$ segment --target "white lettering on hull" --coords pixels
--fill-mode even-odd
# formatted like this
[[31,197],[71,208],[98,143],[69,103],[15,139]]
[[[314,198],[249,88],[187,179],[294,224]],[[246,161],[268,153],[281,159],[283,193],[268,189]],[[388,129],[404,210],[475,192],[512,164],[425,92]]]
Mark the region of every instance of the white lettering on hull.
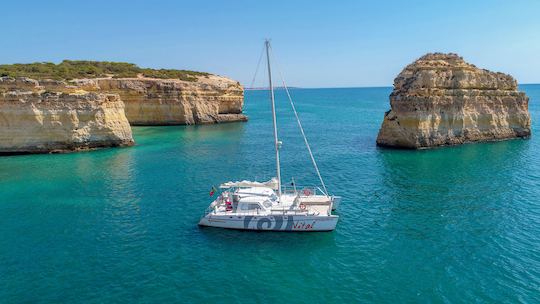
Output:
[[235,229],[252,230],[281,231],[326,231],[333,230],[337,222],[337,218],[318,218],[310,217],[303,219],[294,218],[292,215],[277,215],[273,216],[237,216],[231,217],[211,216],[201,219],[201,225]]

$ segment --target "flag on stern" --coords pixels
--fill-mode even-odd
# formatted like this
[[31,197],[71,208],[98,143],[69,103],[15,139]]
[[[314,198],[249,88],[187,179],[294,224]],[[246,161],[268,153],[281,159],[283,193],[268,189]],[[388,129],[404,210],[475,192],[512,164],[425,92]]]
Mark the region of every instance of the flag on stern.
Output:
[[217,190],[213,185],[212,187],[209,194],[211,196],[215,195],[214,194]]

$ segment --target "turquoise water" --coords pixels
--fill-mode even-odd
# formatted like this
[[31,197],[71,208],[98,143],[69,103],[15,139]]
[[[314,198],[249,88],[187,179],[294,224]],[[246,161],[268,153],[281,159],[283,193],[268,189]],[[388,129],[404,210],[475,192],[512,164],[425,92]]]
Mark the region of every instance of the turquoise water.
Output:
[[[134,303],[209,302],[312,303],[349,301],[386,303],[405,302],[538,302],[540,298],[540,138],[534,135],[531,139],[469,145],[424,151],[397,151],[377,149],[374,143],[384,113],[388,108],[389,88],[361,88],[357,89],[296,89],[293,94],[330,192],[343,196],[337,230],[329,233],[292,233],[232,231],[197,227],[198,218],[210,202],[209,187],[228,180],[271,177],[274,165],[270,113],[266,92],[246,91],[246,109],[250,122],[207,126],[153,127],[134,127],[137,147],[68,154],[0,157],[0,303]],[[278,105],[284,181],[294,176],[298,183],[315,184],[316,178],[287,104],[279,91]],[[539,133],[540,85],[522,86],[531,98],[530,107],[535,135]]]

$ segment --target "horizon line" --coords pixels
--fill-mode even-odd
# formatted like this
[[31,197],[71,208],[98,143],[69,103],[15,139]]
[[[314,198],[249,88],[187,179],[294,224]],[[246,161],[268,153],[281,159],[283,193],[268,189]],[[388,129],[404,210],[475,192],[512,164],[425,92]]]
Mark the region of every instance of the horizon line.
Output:
[[[364,88],[391,88],[394,86],[392,85],[379,85],[375,86],[346,86],[340,87],[342,86],[328,87],[313,87],[291,86],[287,86],[287,88],[292,90],[293,89],[343,89]],[[268,87],[260,87],[252,88],[244,87],[244,90],[249,91],[261,91],[268,90]],[[518,86],[523,85],[540,85],[540,82],[536,83],[518,83]],[[281,90],[285,89],[281,86],[277,87],[274,87],[275,90]]]

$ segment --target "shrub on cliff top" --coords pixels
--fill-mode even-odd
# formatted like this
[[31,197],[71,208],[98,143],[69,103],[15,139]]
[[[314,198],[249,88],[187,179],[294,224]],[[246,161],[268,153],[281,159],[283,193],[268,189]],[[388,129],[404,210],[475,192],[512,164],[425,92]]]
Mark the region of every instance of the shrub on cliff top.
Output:
[[147,77],[167,79],[178,79],[188,81],[195,81],[197,76],[206,76],[211,75],[208,73],[184,70],[139,68],[136,64],[121,62],[79,61],[65,60],[58,64],[45,62],[26,64],[22,64],[0,65],[0,76],[21,77],[26,77],[38,79],[43,79],[48,78],[58,80],[69,80],[79,78],[87,78],[106,77],[111,76],[115,78],[134,77],[141,75]]

